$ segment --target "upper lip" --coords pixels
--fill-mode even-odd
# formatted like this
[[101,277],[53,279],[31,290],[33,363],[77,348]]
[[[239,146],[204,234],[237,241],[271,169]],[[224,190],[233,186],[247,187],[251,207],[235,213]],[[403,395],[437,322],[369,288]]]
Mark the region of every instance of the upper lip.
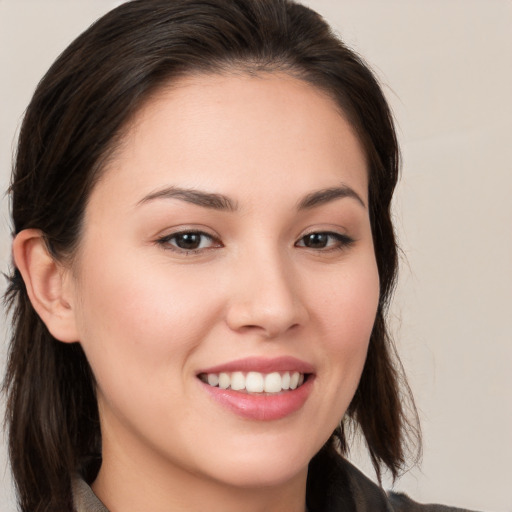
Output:
[[253,371],[263,373],[294,371],[305,374],[314,373],[314,368],[311,364],[291,356],[284,356],[276,358],[248,357],[224,363],[198,371],[197,374],[217,374],[223,372],[227,373],[236,371],[247,372]]

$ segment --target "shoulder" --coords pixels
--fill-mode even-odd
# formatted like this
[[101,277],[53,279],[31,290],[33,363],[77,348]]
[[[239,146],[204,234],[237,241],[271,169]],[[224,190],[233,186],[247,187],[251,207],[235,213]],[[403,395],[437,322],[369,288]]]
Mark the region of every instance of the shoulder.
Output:
[[403,493],[390,492],[386,493],[383,489],[372,481],[354,466],[342,459],[342,463],[345,467],[345,471],[349,473],[352,485],[360,505],[356,510],[358,512],[363,510],[367,510],[364,503],[366,496],[379,495],[385,504],[384,510],[391,512],[472,512],[466,509],[455,508],[437,504],[421,504],[413,500]]
[[456,508],[435,504],[420,504],[412,500],[404,494],[390,492],[388,495],[388,499],[392,508],[393,512],[472,512],[467,509]]
[[454,508],[435,504],[421,504],[414,501],[404,494],[391,492],[387,493],[378,485],[364,475],[361,471],[337,454],[325,453],[317,455],[310,465],[310,475],[308,475],[308,511],[313,512],[472,512],[465,509]]

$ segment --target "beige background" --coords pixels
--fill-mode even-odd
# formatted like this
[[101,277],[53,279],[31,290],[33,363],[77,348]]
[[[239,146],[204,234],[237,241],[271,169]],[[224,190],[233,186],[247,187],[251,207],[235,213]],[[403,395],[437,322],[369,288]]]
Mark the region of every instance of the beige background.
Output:
[[[396,220],[404,253],[400,283],[393,311],[399,349],[417,399],[424,430],[425,445],[423,465],[404,476],[395,486],[426,502],[434,501],[494,512],[512,512],[512,337],[511,332],[512,278],[512,0],[308,0],[308,4],[324,14],[344,39],[365,57],[381,79],[396,116],[403,153],[403,177],[395,204]],[[6,190],[15,133],[36,83],[60,51],[97,17],[121,1],[109,0],[0,0],[0,188]],[[5,451],[0,447],[0,512],[14,511]],[[4,197],[0,212],[0,264],[3,272],[9,259],[8,206]],[[1,318],[0,366],[5,358],[5,321]],[[353,455],[366,470],[369,466],[359,452]]]

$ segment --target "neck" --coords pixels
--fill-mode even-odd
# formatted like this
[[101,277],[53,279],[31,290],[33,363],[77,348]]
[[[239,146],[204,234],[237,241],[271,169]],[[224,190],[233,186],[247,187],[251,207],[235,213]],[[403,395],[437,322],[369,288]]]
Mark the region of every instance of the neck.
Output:
[[[142,510],[150,512],[205,512],[241,512],[305,512],[305,504],[307,467],[303,468],[285,481],[273,484],[235,485],[179,466],[154,454],[148,456],[147,446],[139,451],[131,442],[129,452],[115,449],[115,443],[106,443],[104,438],[102,466],[92,486],[94,492],[111,512],[134,512]],[[117,440],[120,445],[124,440]]]

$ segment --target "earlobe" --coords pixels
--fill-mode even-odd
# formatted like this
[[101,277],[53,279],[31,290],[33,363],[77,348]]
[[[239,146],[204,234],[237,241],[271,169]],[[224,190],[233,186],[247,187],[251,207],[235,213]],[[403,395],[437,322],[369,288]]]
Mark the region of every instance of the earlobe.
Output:
[[56,261],[48,251],[42,232],[35,229],[28,229],[20,232],[15,238],[13,244],[13,255],[14,261],[22,276],[32,305],[52,335],[57,339],[64,342],[73,342],[78,341],[75,314],[67,279],[69,271]]

